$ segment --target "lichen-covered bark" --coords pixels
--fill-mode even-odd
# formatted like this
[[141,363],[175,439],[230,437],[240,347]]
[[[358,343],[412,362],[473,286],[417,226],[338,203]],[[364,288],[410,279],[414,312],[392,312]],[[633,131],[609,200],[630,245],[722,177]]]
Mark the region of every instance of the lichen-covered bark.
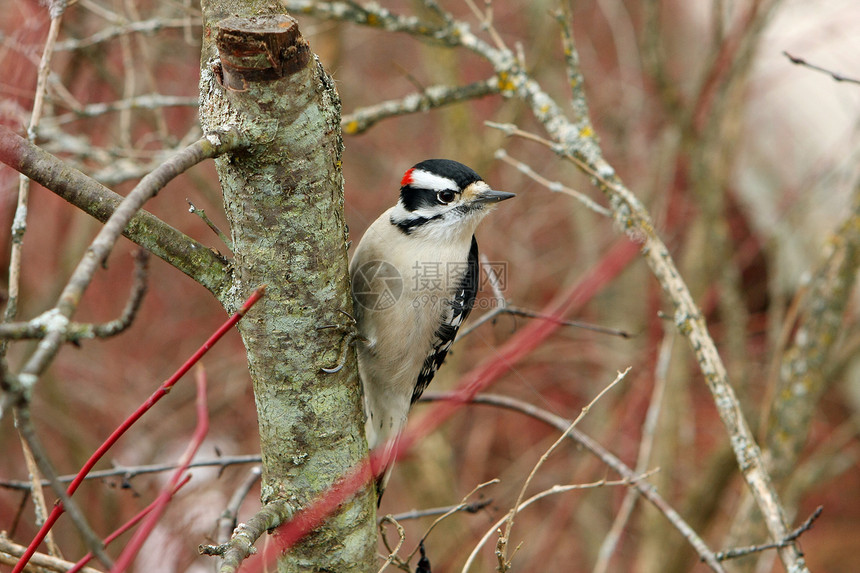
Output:
[[[205,131],[231,126],[252,143],[244,150],[219,158],[216,162],[232,233],[235,283],[234,291],[221,300],[229,310],[257,285],[267,284],[266,296],[239,325],[247,351],[257,405],[263,466],[262,502],[285,498],[300,509],[366,456],[359,385],[352,351],[344,368],[333,375],[320,370],[337,362],[345,332],[319,326],[347,323],[352,304],[348,281],[341,164],[340,104],[333,82],[313,55],[302,52],[304,39],[276,37],[287,22],[264,18],[244,24],[263,27],[258,57],[246,62],[247,50],[229,43],[243,40],[235,31],[238,20],[220,23],[211,19],[228,11],[204,2],[204,54],[201,72],[201,118]],[[375,569],[375,505],[369,487],[344,504],[318,529],[279,560],[278,571],[365,571]],[[276,68],[244,74],[245,67],[258,65]],[[220,38],[221,60],[210,42]]]
[[[776,484],[783,489],[787,486],[810,434],[811,425],[823,394],[835,380],[830,374],[834,354],[838,348],[845,319],[845,310],[850,301],[860,263],[860,186],[854,190],[854,204],[851,212],[825,244],[819,265],[806,286],[795,326],[796,330],[791,343],[782,355],[779,375],[766,421],[765,454],[770,472]],[[745,496],[736,515],[729,544],[740,544],[746,539],[760,538],[763,530],[761,516]],[[737,561],[738,571],[754,571],[758,560],[754,555]],[[796,512],[796,499],[784,494],[789,515]]]
[[845,317],[845,310],[851,296],[860,262],[860,186],[855,191],[854,208],[825,246],[820,266],[810,282],[803,304],[792,344],[783,355],[777,388],[767,424],[767,452],[773,478],[780,483],[796,465],[799,454],[807,439],[812,419],[821,397],[831,381],[826,374],[833,353],[838,344]]

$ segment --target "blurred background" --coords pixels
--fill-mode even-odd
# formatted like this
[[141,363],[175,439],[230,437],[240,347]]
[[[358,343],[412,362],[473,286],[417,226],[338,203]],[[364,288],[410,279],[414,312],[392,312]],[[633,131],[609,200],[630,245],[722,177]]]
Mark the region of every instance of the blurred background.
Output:
[[[851,213],[860,174],[860,85],[790,61],[784,52],[854,80],[860,79],[860,4],[852,0],[625,1],[581,0],[570,5],[591,117],[607,161],[647,207],[706,317],[754,432],[764,438],[785,350],[796,332],[802,293],[822,262],[832,234]],[[489,389],[572,420],[622,369],[632,368],[626,379],[599,402],[577,426],[634,468],[645,444],[650,481],[715,550],[766,541],[744,509],[743,484],[713,401],[685,340],[672,336],[671,308],[644,262],[637,257],[571,319],[625,331],[629,338],[564,326]],[[362,135],[345,136],[346,216],[354,244],[377,215],[395,202],[402,172],[426,157],[448,157],[470,165],[495,188],[518,193],[486,220],[477,233],[483,255],[506,268],[502,293],[510,304],[538,312],[626,239],[610,221],[564,193],[552,192],[496,155],[500,148],[541,175],[606,204],[587,178],[538,143],[506,137],[483,122],[512,123],[543,136],[524,104],[494,96],[381,122]],[[122,194],[181,142],[198,138],[199,5],[188,1],[78,0],[63,15],[38,143]],[[160,260],[152,259],[147,297],[133,327],[121,337],[66,346],[34,392],[33,417],[59,471],[72,474],[109,433],[197,348],[226,317],[222,308],[203,288]],[[471,497],[490,501],[482,511],[446,518],[424,543],[435,572],[458,570],[481,536],[511,507],[534,464],[560,433],[520,413],[474,405],[460,411],[397,466],[380,510],[383,514],[457,503],[480,483],[500,479]],[[820,504],[824,514],[800,540],[812,571],[856,571],[855,547],[860,531],[860,472],[857,296],[851,296],[811,404],[799,454],[775,479],[792,522],[798,525]],[[491,65],[474,54],[374,29],[298,16],[303,33],[337,84],[345,113],[437,85],[463,85],[493,76]],[[628,489],[605,487],[554,495],[519,513],[513,531],[515,571],[590,571]],[[100,224],[37,185],[32,186],[23,254],[20,320],[50,309]],[[251,467],[197,469],[171,508],[137,562],[138,571],[212,570],[210,562],[196,556],[198,544],[211,541],[216,519]],[[206,357],[212,425],[200,458],[258,453],[255,409],[240,338],[234,331]],[[51,21],[41,2],[0,0],[0,121],[23,133],[32,109],[38,63]],[[544,89],[563,106],[570,98],[554,1],[492,1],[493,26]],[[193,385],[184,380],[114,448],[100,468],[174,462],[183,451],[195,426]],[[640,499],[624,528],[608,571],[707,571],[664,517]],[[168,185],[146,208],[200,242],[229,255],[227,247],[188,208],[188,199],[226,231],[215,169],[209,161]],[[105,535],[150,502],[169,473],[92,480],[76,494],[96,530]],[[85,296],[75,320],[96,323],[117,317],[130,289],[134,246],[123,238]],[[502,314],[459,341],[430,390],[452,389],[464,373],[486,360],[529,319]],[[529,494],[557,485],[618,478],[589,453],[566,443],[550,457],[531,483]],[[0,529],[25,546],[35,533],[32,503],[22,491],[0,485]],[[0,293],[7,290],[11,226],[17,194],[18,174],[0,166]],[[0,420],[0,482],[28,479],[10,415]],[[166,107],[117,106],[107,111],[90,106],[154,94],[173,97]],[[77,535],[66,518],[54,530],[72,562],[84,552]],[[385,1],[390,10],[435,21],[421,2]],[[478,30],[480,25],[465,2],[445,0],[440,5]],[[433,519],[403,521],[410,551]],[[781,571],[768,557],[731,564],[736,570]],[[7,355],[15,372],[35,345],[14,342]],[[494,537],[482,551],[475,570],[495,570]],[[486,286],[471,320],[499,304]],[[252,491],[239,518],[250,516],[260,503]],[[657,416],[653,432],[643,430],[649,408]],[[413,421],[431,408],[418,404]]]

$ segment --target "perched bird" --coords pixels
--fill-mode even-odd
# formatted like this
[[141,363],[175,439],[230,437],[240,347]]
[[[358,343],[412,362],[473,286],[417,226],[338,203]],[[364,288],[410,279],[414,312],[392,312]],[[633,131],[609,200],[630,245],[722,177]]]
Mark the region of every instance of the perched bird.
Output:
[[398,204],[383,213],[367,230],[358,245],[350,266],[359,343],[357,347],[358,366],[365,397],[367,441],[370,448],[385,446],[382,464],[387,469],[376,485],[380,496],[390,471],[396,442],[405,425],[411,405],[419,398],[445,359],[459,328],[470,312],[477,293],[479,276],[478,249],[474,234],[479,223],[498,202],[514,197],[513,193],[493,190],[474,170],[453,160],[429,159],[410,168],[402,177]]

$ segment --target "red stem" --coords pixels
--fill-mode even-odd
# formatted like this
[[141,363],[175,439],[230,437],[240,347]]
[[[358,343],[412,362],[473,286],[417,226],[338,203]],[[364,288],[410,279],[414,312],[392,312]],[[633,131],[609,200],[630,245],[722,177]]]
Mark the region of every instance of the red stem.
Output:
[[172,496],[172,492],[177,486],[182,476],[187,470],[194,456],[203,442],[208,432],[209,426],[209,419],[206,394],[207,382],[204,368],[200,366],[196,372],[197,394],[196,407],[198,420],[196,429],[189,444],[180,460],[179,466],[174,472],[169,483],[164,486],[160,494],[153,504],[153,508],[141,526],[135,533],[111,569],[111,573],[121,573],[129,568],[140,549],[146,540],[151,534]]
[[[106,546],[112,542],[121,535],[128,531],[145,517],[149,512],[153,510],[158,502],[157,499],[112,533],[105,538],[103,543]],[[65,573],[77,573],[82,570],[93,557],[92,553],[88,553],[82,558],[70,569]],[[190,481],[192,475],[188,474],[170,493],[171,497],[175,495],[177,491]]]
[[[67,488],[66,493],[71,497],[95,465],[126,431],[166,394],[191,367],[201,359],[203,355],[229,331],[265,293],[265,286],[261,286],[252,293],[239,310],[233,315],[164,383],[130,416],[120,425],[90,457]],[[27,564],[52,527],[64,512],[63,503],[57,503],[28,547],[13,569],[11,573],[20,573]]]

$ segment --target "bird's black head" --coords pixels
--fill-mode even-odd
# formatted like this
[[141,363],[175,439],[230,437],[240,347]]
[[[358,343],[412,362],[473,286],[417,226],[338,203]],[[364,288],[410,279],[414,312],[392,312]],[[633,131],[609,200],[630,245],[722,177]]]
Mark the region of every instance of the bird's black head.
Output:
[[[417,164],[407,170],[402,179],[400,196],[404,207],[409,211],[415,211],[424,208],[430,208],[440,205],[450,203],[470,185],[482,179],[475,171],[463,164],[449,159],[428,159]],[[441,202],[440,199],[449,199]]]
[[391,215],[391,222],[408,235],[419,229],[445,234],[450,233],[473,232],[475,227],[486,212],[485,206],[514,196],[513,194],[492,190],[474,170],[458,162],[447,159],[431,159],[420,162],[405,172],[401,181],[400,200]]

